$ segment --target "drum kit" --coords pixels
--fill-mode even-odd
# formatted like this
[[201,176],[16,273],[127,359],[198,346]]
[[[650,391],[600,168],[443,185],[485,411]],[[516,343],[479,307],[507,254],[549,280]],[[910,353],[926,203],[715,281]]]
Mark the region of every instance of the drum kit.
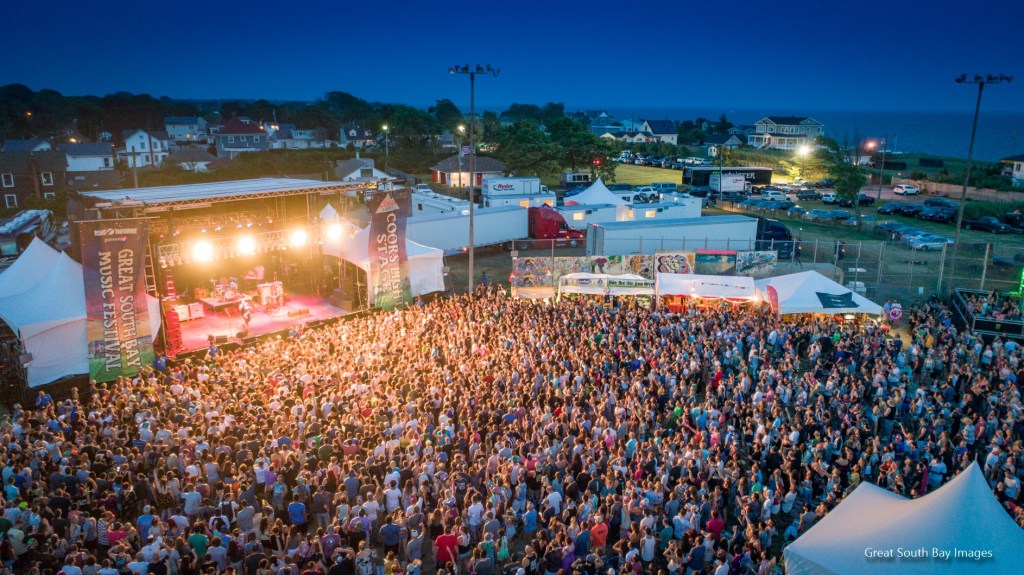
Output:
[[239,289],[238,283],[236,278],[232,278],[224,283],[223,279],[220,283],[215,279],[211,279],[212,291],[208,292],[214,300],[224,302],[229,301],[233,301],[241,297],[242,294]]

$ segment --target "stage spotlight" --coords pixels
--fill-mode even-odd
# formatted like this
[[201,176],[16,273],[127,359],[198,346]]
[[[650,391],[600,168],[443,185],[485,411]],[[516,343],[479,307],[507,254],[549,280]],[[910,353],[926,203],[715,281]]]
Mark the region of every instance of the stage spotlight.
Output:
[[202,262],[208,262],[214,259],[214,249],[212,244],[207,241],[200,241],[195,243],[192,250],[192,256],[195,261]]
[[343,229],[340,223],[332,223],[327,227],[326,232],[327,237],[331,242],[336,242],[342,239]]
[[292,247],[302,247],[307,244],[308,238],[308,233],[303,229],[297,229],[292,231],[289,237],[289,241]]
[[250,236],[242,236],[238,241],[237,246],[238,252],[243,255],[252,255],[256,253],[256,242],[254,238]]

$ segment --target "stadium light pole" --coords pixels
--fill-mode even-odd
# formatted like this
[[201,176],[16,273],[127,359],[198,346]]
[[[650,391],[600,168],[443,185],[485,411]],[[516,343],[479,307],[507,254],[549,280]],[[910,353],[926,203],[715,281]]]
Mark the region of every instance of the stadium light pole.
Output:
[[475,249],[474,240],[474,199],[473,188],[475,184],[475,131],[474,127],[475,119],[475,78],[477,74],[487,74],[497,77],[501,71],[489,64],[485,67],[478,64],[474,67],[467,65],[449,67],[449,75],[466,74],[470,76],[470,123],[469,127],[470,145],[470,184],[468,192],[469,204],[468,271],[468,284],[469,298],[473,298],[474,278],[474,253]]
[[387,173],[389,165],[389,128],[387,124],[384,124],[382,127],[385,137],[385,147],[386,151],[385,162],[385,173]]
[[954,79],[957,84],[976,84],[978,87],[976,104],[973,119],[966,167],[959,202],[954,241],[954,251],[950,275],[951,281],[955,273],[961,232],[962,222],[973,158],[973,150],[975,142],[978,121],[983,92],[985,85],[1012,82],[1013,77],[1003,74],[983,76],[977,73],[970,79],[965,73]]

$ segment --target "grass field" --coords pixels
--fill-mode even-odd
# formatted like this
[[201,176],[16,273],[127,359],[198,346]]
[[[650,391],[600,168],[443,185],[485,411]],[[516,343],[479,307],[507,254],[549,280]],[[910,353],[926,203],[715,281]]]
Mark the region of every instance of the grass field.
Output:
[[647,185],[653,182],[673,182],[680,185],[682,181],[682,171],[644,166],[640,166],[625,164],[617,164],[615,172],[615,183],[620,183],[638,186]]

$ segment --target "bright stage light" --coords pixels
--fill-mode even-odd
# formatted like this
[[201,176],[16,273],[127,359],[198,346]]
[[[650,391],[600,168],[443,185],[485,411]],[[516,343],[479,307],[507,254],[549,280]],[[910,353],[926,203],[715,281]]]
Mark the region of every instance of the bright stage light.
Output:
[[343,229],[340,223],[333,223],[328,226],[326,230],[326,234],[327,238],[331,241],[336,242],[342,239]]
[[192,255],[193,259],[199,262],[206,262],[211,261],[214,257],[214,249],[212,244],[207,241],[200,241],[195,243],[192,250]]
[[237,248],[239,253],[243,255],[253,255],[256,251],[256,242],[254,238],[250,236],[242,236],[238,241]]
[[303,229],[297,229],[292,231],[289,237],[289,240],[292,247],[302,247],[307,244],[308,238],[308,233]]

